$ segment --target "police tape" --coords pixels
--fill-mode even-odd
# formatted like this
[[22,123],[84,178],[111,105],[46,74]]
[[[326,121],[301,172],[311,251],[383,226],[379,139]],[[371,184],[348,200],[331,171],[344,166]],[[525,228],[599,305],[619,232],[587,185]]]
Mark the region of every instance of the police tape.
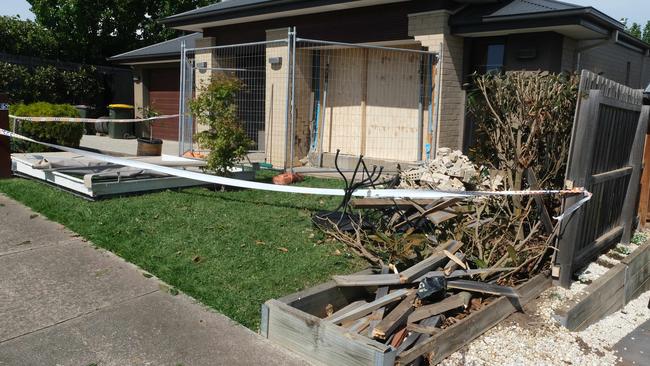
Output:
[[[4,129],[0,129],[0,134],[12,138],[42,145],[58,150],[72,153],[112,164],[146,170],[202,182],[240,188],[289,193],[332,196],[343,196],[347,193],[342,189],[321,188],[277,185],[230,178],[168,167],[101,154],[84,150],[57,145],[39,141],[30,138]],[[540,195],[583,195],[581,199],[566,209],[562,215],[555,217],[558,221],[569,215],[578,209],[591,198],[592,193],[580,188],[575,188],[570,190],[532,190],[510,191],[446,191],[403,189],[360,189],[353,192],[351,196],[369,198],[406,199],[440,199],[457,198],[466,199],[489,196],[517,196]]]
[[84,118],[62,117],[27,117],[21,116],[9,115],[9,117],[15,121],[40,122],[58,122],[81,123],[95,123],[100,122],[123,123],[128,123],[143,122],[167,119],[175,118],[179,116],[177,113],[173,115],[163,115],[146,118],[126,119],[104,119]]

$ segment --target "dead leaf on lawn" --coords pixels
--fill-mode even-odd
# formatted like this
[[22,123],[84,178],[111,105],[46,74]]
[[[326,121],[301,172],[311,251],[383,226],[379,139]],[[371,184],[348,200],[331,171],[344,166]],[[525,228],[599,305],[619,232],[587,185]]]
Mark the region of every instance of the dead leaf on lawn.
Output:
[[265,245],[265,242],[260,240],[256,240],[255,243],[258,245]]
[[198,256],[194,256],[192,259],[192,261],[196,263],[200,263],[203,259],[203,258],[197,255]]
[[287,248],[283,247],[278,247],[277,250],[287,253],[289,250]]
[[336,249],[334,253],[334,255],[338,256],[342,255],[342,252],[338,249]]

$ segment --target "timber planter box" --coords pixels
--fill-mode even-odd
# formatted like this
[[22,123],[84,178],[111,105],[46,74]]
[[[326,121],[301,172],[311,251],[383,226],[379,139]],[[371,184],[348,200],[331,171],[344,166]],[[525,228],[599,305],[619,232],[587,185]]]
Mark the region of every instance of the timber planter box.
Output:
[[436,364],[515,312],[551,285],[551,279],[545,275],[539,275],[516,288],[520,298],[493,297],[487,305],[423,341],[398,354],[395,348],[349,330],[324,319],[329,304],[336,311],[358,300],[373,300],[375,295],[375,287],[339,287],[333,281],[275,300],[268,300],[262,307],[261,334],[272,342],[298,354],[315,365],[366,365],[371,366],[406,365],[423,356],[428,358],[432,364]]

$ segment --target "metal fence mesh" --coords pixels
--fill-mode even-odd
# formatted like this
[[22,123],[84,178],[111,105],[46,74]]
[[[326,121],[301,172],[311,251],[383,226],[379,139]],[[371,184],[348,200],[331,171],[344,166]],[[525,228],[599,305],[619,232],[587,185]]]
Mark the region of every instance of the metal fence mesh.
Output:
[[331,158],[338,148],[344,154],[354,156],[363,155],[371,158],[411,162],[426,159],[428,149],[434,142],[436,133],[433,102],[436,54],[422,51],[418,45],[413,43],[389,47],[358,45],[295,38],[295,34],[290,32],[287,39],[236,45],[190,49],[185,51],[181,91],[181,150],[185,152],[199,148],[193,142],[193,134],[205,128],[194,124],[188,104],[215,75],[222,73],[237,77],[245,86],[237,97],[239,119],[258,154],[258,158],[279,167],[290,167],[307,164],[314,166],[331,166]]
[[378,159],[405,161],[423,160],[425,146],[433,135],[433,86],[432,79],[435,62],[435,54],[420,51],[418,45],[409,44],[396,48],[364,46],[312,40],[297,39],[295,50],[294,114],[293,118],[295,147],[294,159],[308,156],[312,165],[323,165],[322,155],[333,154],[338,150],[347,155],[361,155]]

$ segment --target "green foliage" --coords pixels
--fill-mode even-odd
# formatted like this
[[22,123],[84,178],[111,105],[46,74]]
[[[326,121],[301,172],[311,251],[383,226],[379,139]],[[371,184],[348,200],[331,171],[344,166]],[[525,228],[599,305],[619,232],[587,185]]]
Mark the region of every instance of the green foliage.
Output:
[[81,104],[88,105],[93,105],[100,100],[105,88],[101,75],[94,66],[83,66],[74,71],[62,71],[60,75],[64,87],[65,97],[63,101],[77,105]]
[[239,79],[232,77],[220,75],[213,78],[210,83],[201,88],[196,99],[190,103],[190,107],[199,124],[207,126],[207,130],[196,134],[196,138],[200,146],[210,151],[207,161],[207,169],[222,175],[227,175],[229,170],[241,159],[246,156],[247,151],[253,143],[248,138],[238,118],[236,96],[243,86]]
[[0,62],[0,90],[7,92],[9,96],[10,101],[21,101],[30,99],[26,97],[29,92],[26,86],[27,81],[30,76],[26,67],[3,62]]
[[519,190],[523,188],[522,184],[524,171],[530,167],[535,173],[542,188],[562,187],[575,109],[579,79],[577,75],[553,74],[546,72],[510,72],[502,74],[475,75],[475,89],[471,91],[468,100],[468,113],[477,125],[477,136],[472,152],[473,159],[505,173],[507,189]]
[[210,4],[214,2],[209,0],[98,0],[94,1],[72,0],[28,0],[36,17],[36,21],[48,29],[68,59],[82,62],[105,63],[107,57],[166,40],[176,36],[176,31],[166,28],[158,22],[161,18]]
[[[55,144],[73,147],[78,147],[83,135],[84,127],[82,123],[52,122],[33,122],[21,121],[16,124],[17,132],[40,141]],[[78,112],[73,106],[62,104],[53,104],[41,102],[26,105],[24,104],[14,105],[10,107],[10,113],[17,116],[30,117],[78,117]],[[37,144],[28,143],[15,145],[18,151],[39,152],[48,151],[48,148]]]
[[640,23],[633,22],[631,26],[627,26],[627,19],[624,19],[624,23],[626,27],[626,31],[630,34],[643,41],[650,44],[650,20],[646,22],[646,23],[642,30]]
[[646,233],[642,232],[636,232],[632,237],[631,241],[633,244],[640,245],[644,243],[648,240],[648,236]]
[[0,51],[11,54],[47,58],[59,58],[59,48],[55,39],[49,30],[33,21],[20,19],[16,17],[4,16],[0,16]]
[[642,33],[640,25],[638,23],[634,22],[631,26],[626,29],[628,33],[629,33],[637,38],[641,39],[642,37]]
[[40,101],[55,103],[63,103],[95,105],[100,100],[105,88],[100,75],[93,66],[85,66],[73,71],[62,71],[52,66],[35,67],[32,71],[23,66],[0,62],[0,89],[7,91],[11,102],[19,102],[30,103]]

